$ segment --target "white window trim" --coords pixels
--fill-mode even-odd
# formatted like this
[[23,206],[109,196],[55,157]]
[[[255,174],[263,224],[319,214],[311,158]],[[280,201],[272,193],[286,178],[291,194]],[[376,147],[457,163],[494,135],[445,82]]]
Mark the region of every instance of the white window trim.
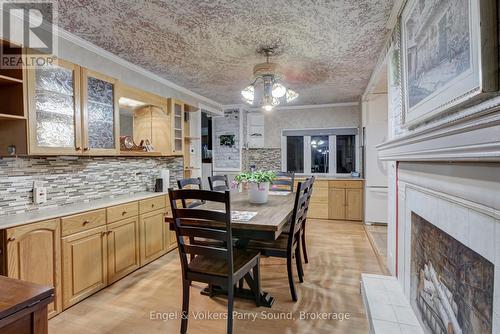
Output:
[[[351,175],[350,173],[331,173],[334,168],[336,172],[337,164],[337,157],[336,153],[337,149],[336,142],[336,135],[329,135],[329,143],[330,153],[329,157],[330,173],[311,173],[311,149],[309,144],[312,136],[304,136],[304,173],[294,173],[299,176],[304,175],[308,175],[330,177],[343,177]],[[286,136],[283,135],[283,131],[288,131],[292,129],[284,129],[281,134],[281,149],[282,153],[281,158],[281,165],[283,173],[287,171],[287,147]],[[355,137],[355,156],[356,158],[354,168],[355,172],[359,172],[360,160],[359,133]],[[305,129],[294,129],[292,130],[307,130]],[[331,129],[342,129],[340,128],[328,128]],[[308,130],[315,130],[317,129],[306,129]]]

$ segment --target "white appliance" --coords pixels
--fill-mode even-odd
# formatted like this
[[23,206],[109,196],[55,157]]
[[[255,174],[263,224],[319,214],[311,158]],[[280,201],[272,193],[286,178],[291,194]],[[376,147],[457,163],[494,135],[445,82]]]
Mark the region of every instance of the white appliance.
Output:
[[387,163],[379,160],[376,146],[384,142],[387,138],[388,125],[387,120],[387,94],[378,94],[376,95],[371,95],[365,103],[363,110],[363,121],[364,133],[363,137],[364,153],[364,164],[365,168],[364,172],[365,182],[365,223],[380,223],[387,224],[387,200],[388,192]]

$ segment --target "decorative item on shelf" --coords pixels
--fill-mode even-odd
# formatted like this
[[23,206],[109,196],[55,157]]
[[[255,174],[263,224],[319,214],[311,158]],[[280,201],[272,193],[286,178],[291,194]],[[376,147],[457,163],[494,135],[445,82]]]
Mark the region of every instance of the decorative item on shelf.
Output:
[[147,152],[153,152],[155,151],[154,147],[153,147],[148,139],[147,138],[144,142],[144,147]]
[[142,144],[138,146],[139,145],[136,145],[132,137],[128,136],[120,136],[120,150],[123,151],[137,151],[142,152],[144,151],[144,147],[143,149]]
[[260,204],[267,203],[268,199],[270,183],[276,179],[276,173],[271,171],[256,171],[252,172],[243,172],[237,175],[232,183],[233,189],[244,185],[248,185],[248,198],[250,203],[256,204]]
[[[293,102],[298,97],[298,93],[289,88],[285,87],[283,83],[284,75],[281,73],[277,64],[269,62],[269,58],[275,54],[276,56],[277,46],[258,49],[258,53],[266,57],[266,62],[254,66],[254,73],[253,82],[247,87],[241,91],[243,101],[253,106],[257,96],[261,99],[259,103],[263,110],[270,111],[282,102],[289,103]],[[256,91],[256,87],[260,80],[262,84],[262,92]]]

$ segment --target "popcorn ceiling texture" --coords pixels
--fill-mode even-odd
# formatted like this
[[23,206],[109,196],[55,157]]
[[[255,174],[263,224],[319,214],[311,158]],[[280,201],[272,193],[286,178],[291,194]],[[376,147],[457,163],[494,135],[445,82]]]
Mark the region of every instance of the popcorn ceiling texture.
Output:
[[160,76],[220,103],[229,104],[240,102],[240,90],[250,83],[253,66],[265,60],[255,52],[259,47],[277,44],[280,48],[280,54],[272,60],[281,64],[289,86],[301,94],[295,104],[316,104],[351,101],[356,101],[364,91],[386,37],[386,24],[393,2],[389,0],[345,0],[341,1],[265,0],[248,1],[220,0],[148,0],[144,1],[86,0],[59,0],[58,4],[59,24],[62,28]]
[[[0,215],[20,213],[36,210],[40,208],[59,206],[83,202],[125,194],[130,194],[145,191],[154,191],[154,183],[162,168],[170,169],[170,184],[174,187],[175,180],[183,177],[183,157],[169,158],[148,158],[96,157],[65,159],[58,157],[50,157],[48,158],[8,158],[0,159]],[[33,181],[40,181],[43,186],[47,188],[47,202],[42,205],[33,205]]]

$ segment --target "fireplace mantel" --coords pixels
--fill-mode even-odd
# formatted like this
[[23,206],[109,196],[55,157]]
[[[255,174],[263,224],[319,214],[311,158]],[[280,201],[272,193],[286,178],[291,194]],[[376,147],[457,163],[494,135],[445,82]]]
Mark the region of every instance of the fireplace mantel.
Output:
[[476,114],[472,117],[466,118],[450,123],[422,129],[389,141],[377,146],[380,159],[386,161],[473,161],[496,162],[500,161],[500,111],[496,108]]

